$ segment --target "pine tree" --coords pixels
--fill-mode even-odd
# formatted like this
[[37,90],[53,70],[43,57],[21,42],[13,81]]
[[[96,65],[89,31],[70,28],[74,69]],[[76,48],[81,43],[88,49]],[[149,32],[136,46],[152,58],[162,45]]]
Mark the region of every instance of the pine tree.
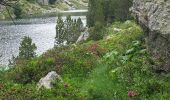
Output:
[[83,23],[80,17],[79,17],[76,24],[78,32],[82,32],[84,29],[83,30],[84,26],[83,28]]
[[90,27],[94,26],[94,22],[95,22],[94,18],[95,14],[95,6],[96,0],[89,0],[88,7],[87,21],[88,28],[89,27]]
[[62,18],[59,16],[57,20],[56,33],[56,46],[61,46],[64,41],[67,41],[67,44],[70,44],[75,43],[83,30],[83,23],[81,19],[79,17],[78,20],[74,19],[76,20],[71,19],[71,16],[67,16],[65,21],[63,22]]
[[88,8],[89,11],[87,17],[87,24],[89,27],[93,27],[95,24],[95,22],[99,22],[103,24],[105,23],[104,18],[105,20],[104,16],[103,1],[104,0],[89,0],[89,10]]
[[65,23],[64,27],[65,25],[65,32],[66,36],[65,39],[69,45],[70,43],[70,41],[72,33],[73,21],[71,18],[70,14],[68,17],[67,15],[64,25]]
[[56,41],[55,45],[58,46],[63,43],[65,38],[65,34],[64,23],[61,17],[62,16],[58,16],[56,28],[56,36],[55,39],[56,39],[55,43]]
[[132,4],[132,0],[121,0],[119,1],[117,0],[114,2],[116,7],[114,13],[116,19],[119,20],[123,21],[129,19],[130,18],[130,14],[129,9],[130,8]]
[[114,20],[118,20],[122,21],[126,20],[130,18],[130,14],[129,9],[132,5],[132,1],[134,0],[89,0],[87,20],[87,23],[88,27],[92,27],[95,26],[96,21],[98,24],[98,22],[102,24],[102,25],[106,25],[104,24],[108,22],[110,23],[114,21]]
[[19,49],[19,54],[18,58],[21,59],[27,59],[28,60],[35,57],[36,56],[36,52],[35,51],[37,48],[35,44],[33,42],[32,44],[32,39],[30,37],[26,37],[26,35],[21,42]]

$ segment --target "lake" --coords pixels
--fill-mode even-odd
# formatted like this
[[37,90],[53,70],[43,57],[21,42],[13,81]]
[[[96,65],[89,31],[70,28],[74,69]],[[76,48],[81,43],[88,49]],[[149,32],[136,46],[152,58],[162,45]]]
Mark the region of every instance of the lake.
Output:
[[[36,44],[37,48],[36,52],[38,56],[39,55],[40,55],[47,51],[49,49],[53,48],[54,46],[55,37],[56,33],[56,29],[55,31],[57,17],[45,17],[41,18],[34,18],[20,19],[15,21],[16,25],[13,24],[12,21],[0,21],[0,64],[1,66],[8,65],[8,60],[12,58],[12,55],[17,56],[19,52],[19,48],[20,44],[21,41],[24,36],[28,36],[32,38],[33,42]],[[85,27],[86,23],[86,16],[72,16],[73,19],[77,19],[80,17],[82,20],[84,24]],[[64,20],[67,17],[63,17]]]

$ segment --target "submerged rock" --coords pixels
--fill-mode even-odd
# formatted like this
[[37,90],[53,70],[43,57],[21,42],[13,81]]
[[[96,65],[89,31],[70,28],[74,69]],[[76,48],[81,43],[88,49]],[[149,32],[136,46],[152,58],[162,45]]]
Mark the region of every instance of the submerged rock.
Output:
[[131,9],[132,12],[135,17],[140,25],[141,25],[146,32],[147,37],[146,40],[148,47],[149,51],[153,54],[154,58],[155,58],[160,61],[161,59],[161,64],[157,65],[157,69],[159,70],[168,71],[169,73],[170,69],[170,0],[133,0],[133,6]]
[[57,79],[58,79],[62,82],[63,82],[62,77],[61,79],[60,75],[59,75],[54,71],[52,71],[48,73],[45,77],[41,78],[38,84],[38,88],[39,90],[42,86],[43,87],[47,89],[51,89],[53,87],[52,82],[56,80]]

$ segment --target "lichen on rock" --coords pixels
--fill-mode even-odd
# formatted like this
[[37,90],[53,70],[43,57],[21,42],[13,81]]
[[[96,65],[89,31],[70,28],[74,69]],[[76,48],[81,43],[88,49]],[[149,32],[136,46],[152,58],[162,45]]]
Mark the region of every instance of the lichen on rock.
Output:
[[140,25],[141,25],[146,32],[147,33],[146,43],[147,41],[149,51],[152,53],[155,59],[160,61],[161,59],[161,63],[158,65],[156,67],[157,70],[162,70],[168,72],[170,71],[170,0],[133,0],[133,5],[131,9],[130,9]]
[[54,71],[52,71],[48,73],[45,77],[41,78],[37,85],[38,85],[38,89],[41,89],[39,88],[43,87],[47,89],[51,89],[53,87],[52,82],[56,80],[57,79],[58,79],[62,82],[63,82],[62,77],[61,79],[60,75],[59,75]]

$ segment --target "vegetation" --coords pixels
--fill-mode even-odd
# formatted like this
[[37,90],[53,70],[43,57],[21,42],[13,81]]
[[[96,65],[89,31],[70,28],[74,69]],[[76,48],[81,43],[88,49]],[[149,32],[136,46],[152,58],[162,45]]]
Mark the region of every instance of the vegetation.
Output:
[[18,5],[14,7],[14,14],[15,14],[17,19],[21,18],[22,12],[23,14],[22,9],[20,5]]
[[95,41],[103,39],[103,37],[107,34],[103,34],[106,33],[103,31],[106,31],[104,26],[99,22],[96,22],[94,27],[92,27],[89,29],[90,35],[90,39],[95,40]]
[[[170,89],[169,91],[170,86],[169,73],[155,73],[151,68],[155,65],[154,61],[148,53],[147,53],[144,41],[143,40],[143,32],[140,27],[131,21],[126,21],[125,23],[119,22],[114,22],[111,26],[106,28],[107,31],[105,31],[107,35],[104,39],[97,41],[91,41],[81,44],[73,45],[65,46],[67,47],[55,48],[50,50],[41,56],[30,60],[31,61],[17,63],[15,67],[11,68],[10,70],[4,71],[0,74],[0,99],[6,99],[11,98],[15,100],[26,99],[26,100],[33,99],[39,99],[44,100],[49,99],[53,100],[57,99],[62,100],[74,100],[78,99],[97,100],[112,100],[137,99],[160,100],[158,99],[166,100],[169,98]],[[50,90],[43,89],[37,90],[36,84],[40,78],[46,75],[49,71],[55,71],[60,74],[63,79],[63,83],[58,81],[54,82],[54,87]],[[119,32],[115,31],[115,28],[122,29]]]
[[68,45],[69,44],[75,43],[78,38],[83,30],[84,29],[83,24],[81,20],[81,18],[79,18],[76,20],[71,19],[71,16],[67,16],[66,20],[64,22],[63,19],[60,17],[62,16],[58,16],[56,28],[56,46],[60,46],[64,44],[62,43],[66,41]]
[[[45,5],[47,6],[38,3],[38,1],[34,0],[2,0],[2,4],[0,0],[0,2],[3,6],[4,3],[7,7],[10,13],[13,18],[21,18],[30,16],[34,16],[41,15],[45,13],[49,13],[50,9],[52,12],[56,11],[56,13],[59,9],[60,11],[64,10],[68,10],[73,7],[73,8],[78,9],[87,9],[87,6],[88,0],[70,0],[71,4],[72,5],[67,4],[65,1],[59,0],[60,1],[53,0],[49,0],[49,5]],[[0,20],[5,19],[10,19],[10,16],[8,12],[5,7],[1,7],[0,14]]]
[[90,29],[90,36],[92,40],[97,40],[104,39],[102,38],[106,35],[102,33],[105,31],[105,26],[110,25],[108,24],[112,23],[117,20],[118,21],[123,21],[127,20],[131,18],[130,14],[129,9],[132,5],[132,0],[89,0],[88,6],[89,6],[88,10],[87,21],[87,25]]
[[18,58],[21,59],[27,59],[28,60],[35,57],[36,56],[36,52],[35,51],[37,48],[35,44],[33,42],[32,44],[32,39],[30,37],[26,37],[26,35],[21,42],[19,49],[20,53],[19,51],[19,55]]
[[11,66],[16,65],[14,64],[21,62],[19,61],[23,62],[25,60],[29,60],[34,58],[35,56],[36,58],[36,52],[35,51],[37,48],[35,44],[33,42],[32,44],[32,39],[29,37],[25,36],[22,40],[20,44],[19,50],[19,54],[16,58],[13,54],[12,59],[9,60],[9,65]]
[[132,5],[132,0],[89,0],[89,6],[87,19],[87,23],[89,27],[93,27],[97,21],[98,22],[102,23],[102,25],[107,24],[109,22],[114,22],[112,21],[117,20],[124,21],[130,18],[130,14],[129,9]]
[[[152,68],[160,62],[154,60],[150,54],[148,53],[146,44],[144,40],[144,33],[140,26],[139,26],[133,21],[126,19],[130,19],[129,11],[127,11],[132,3],[131,0],[89,0],[89,4],[88,23],[90,35],[89,40],[79,44],[73,44],[77,39],[83,29],[83,25],[81,19],[76,20],[72,20],[69,15],[64,22],[60,15],[58,17],[56,29],[56,43],[59,47],[51,49],[39,57],[35,57],[34,52],[36,48],[31,39],[27,37],[25,37],[21,44],[19,57],[23,58],[16,62],[17,63],[8,70],[4,70],[0,72],[0,99],[9,99],[20,100],[24,99],[28,100],[32,99],[41,100],[102,100],[168,100],[170,97],[170,73],[158,72]],[[37,89],[37,84],[41,78],[47,75],[51,71],[55,71],[63,78],[63,82],[56,80],[53,84],[53,89],[47,89],[43,88]],[[60,45],[66,40],[68,45],[65,46]],[[27,56],[28,52],[31,56]],[[25,59],[32,57],[26,61]],[[121,22],[125,20],[128,21]]]

